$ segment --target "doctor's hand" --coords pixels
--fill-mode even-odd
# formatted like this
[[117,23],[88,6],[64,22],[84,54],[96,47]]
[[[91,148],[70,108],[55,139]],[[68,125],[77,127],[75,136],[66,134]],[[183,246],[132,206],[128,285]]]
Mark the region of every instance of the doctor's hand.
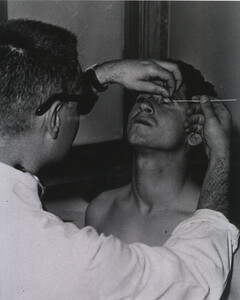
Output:
[[187,112],[188,116],[185,126],[186,132],[191,130],[198,133],[201,133],[203,138],[205,149],[207,156],[212,159],[221,157],[225,157],[226,155],[230,155],[230,149],[231,127],[231,114],[225,106],[220,102],[215,102],[211,103],[209,96],[198,96],[191,98],[194,100],[200,100],[200,104],[194,104],[189,108]]
[[200,100],[200,104],[191,106],[187,113],[189,114],[188,123],[192,123],[194,128],[198,122],[198,131],[202,126],[202,131],[206,153],[209,158],[208,168],[203,183],[202,189],[199,200],[198,208],[201,209],[203,208],[212,209],[222,213],[227,217],[229,212],[229,193],[230,189],[229,187],[230,165],[230,148],[231,126],[231,115],[227,108],[220,102],[215,102],[211,103],[209,97],[205,96],[199,96],[192,99]]
[[176,89],[177,91],[182,82],[182,76],[178,67],[175,63],[162,61],[156,59],[146,60],[135,60],[130,59],[126,60],[117,60],[104,63],[97,66],[95,70],[96,75],[98,79],[101,84],[117,83],[121,85],[130,90],[135,90],[135,91],[161,95],[165,97],[171,97]]

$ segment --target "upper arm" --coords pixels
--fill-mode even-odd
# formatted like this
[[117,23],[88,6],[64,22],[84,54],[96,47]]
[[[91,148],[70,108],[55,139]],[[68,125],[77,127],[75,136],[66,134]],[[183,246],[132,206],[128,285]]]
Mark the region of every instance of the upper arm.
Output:
[[98,230],[100,225],[102,222],[106,217],[108,210],[109,202],[106,196],[105,197],[105,193],[102,193],[91,202],[88,206],[86,213],[85,220],[85,226],[89,225],[94,227],[94,228]]

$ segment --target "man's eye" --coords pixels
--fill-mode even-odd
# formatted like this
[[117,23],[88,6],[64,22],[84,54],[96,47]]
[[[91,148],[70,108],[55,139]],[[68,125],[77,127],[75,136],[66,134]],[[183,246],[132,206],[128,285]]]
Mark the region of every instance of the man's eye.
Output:
[[170,99],[166,98],[162,98],[160,102],[162,104],[172,104],[172,101]]
[[146,101],[146,97],[138,97],[136,102],[139,103],[145,102]]

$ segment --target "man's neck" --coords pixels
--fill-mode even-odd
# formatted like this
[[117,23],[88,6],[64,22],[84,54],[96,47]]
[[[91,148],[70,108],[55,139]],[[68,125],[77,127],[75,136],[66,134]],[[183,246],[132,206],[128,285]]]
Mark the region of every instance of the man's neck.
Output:
[[183,151],[179,151],[171,153],[156,151],[145,152],[137,153],[134,158],[134,162],[133,171],[131,192],[134,199],[139,207],[140,210],[147,212],[162,209],[169,209],[187,206],[187,202],[189,198],[193,198],[197,199],[197,197],[192,197],[189,195],[198,193],[198,189],[189,178],[186,155]]
[[1,162],[18,169],[23,169],[31,173],[36,175],[40,169],[40,165],[39,160],[35,158],[37,157],[36,151],[29,151],[30,145],[29,146],[30,141],[23,141],[21,142],[14,139],[1,139],[0,142],[0,160]]

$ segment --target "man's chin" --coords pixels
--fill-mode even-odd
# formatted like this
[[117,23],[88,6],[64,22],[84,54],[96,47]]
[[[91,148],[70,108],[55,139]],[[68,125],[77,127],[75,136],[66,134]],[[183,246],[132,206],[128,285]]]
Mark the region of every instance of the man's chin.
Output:
[[145,147],[147,148],[148,147],[148,143],[147,142],[144,138],[140,137],[137,137],[136,136],[128,138],[128,142],[132,147],[136,149],[140,147],[142,148]]

